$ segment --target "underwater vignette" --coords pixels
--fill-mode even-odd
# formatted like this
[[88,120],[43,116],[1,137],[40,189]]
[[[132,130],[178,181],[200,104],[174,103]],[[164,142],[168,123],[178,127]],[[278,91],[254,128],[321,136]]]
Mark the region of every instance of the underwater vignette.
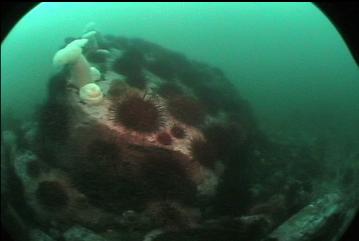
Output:
[[[17,108],[6,109],[2,119],[2,156],[1,161],[2,195],[2,221],[17,240],[91,241],[134,240],[154,241],[169,240],[223,241],[234,240],[285,240],[301,230],[302,236],[295,236],[296,240],[335,240],[357,210],[358,194],[354,189],[358,185],[359,153],[355,148],[356,138],[346,133],[353,133],[355,125],[338,125],[330,109],[316,109],[316,104],[306,110],[314,113],[310,116],[299,108],[266,120],[267,116],[257,114],[258,109],[242,93],[233,79],[228,77],[222,69],[142,38],[99,32],[94,23],[89,23],[82,33],[67,37],[53,54],[52,69],[56,70],[47,81],[45,98],[27,118],[18,118]],[[342,123],[348,123],[356,116],[342,116]],[[305,127],[306,118],[312,118],[312,127]],[[280,117],[285,117],[278,127],[272,124]],[[303,130],[307,128],[311,130],[307,136]],[[344,106],[337,113],[345,112]],[[334,227],[341,226],[334,234]]]

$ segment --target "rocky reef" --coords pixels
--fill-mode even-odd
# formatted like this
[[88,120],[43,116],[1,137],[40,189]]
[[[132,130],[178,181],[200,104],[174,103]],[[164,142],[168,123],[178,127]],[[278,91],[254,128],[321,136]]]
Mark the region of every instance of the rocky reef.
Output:
[[[3,216],[12,227],[22,231],[18,240],[101,241],[124,240],[198,240],[258,240],[311,200],[311,184],[299,175],[291,180],[286,177],[283,170],[268,174],[284,163],[286,158],[299,158],[299,152],[293,156],[284,156],[279,146],[273,146],[258,129],[249,105],[220,69],[192,60],[178,53],[141,39],[104,35],[90,29],[81,38],[66,38],[64,46],[54,56],[53,61],[57,71],[48,81],[48,96],[44,104],[38,109],[34,118],[22,125],[4,126],[2,134],[2,204]],[[285,182],[282,189],[273,190],[273,185]]]

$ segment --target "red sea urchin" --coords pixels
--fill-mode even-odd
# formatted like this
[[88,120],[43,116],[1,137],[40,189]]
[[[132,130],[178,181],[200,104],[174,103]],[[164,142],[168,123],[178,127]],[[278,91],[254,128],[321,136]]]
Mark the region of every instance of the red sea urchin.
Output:
[[138,95],[131,94],[124,99],[124,100],[117,102],[116,101],[112,107],[112,110],[114,114],[114,121],[122,123],[126,127],[137,132],[148,133],[154,132],[158,130],[162,124],[163,120],[162,111],[160,106],[156,104],[153,100],[142,97]]
[[200,103],[195,99],[190,97],[184,96],[178,96],[176,97],[168,100],[168,109],[171,114],[178,120],[183,122],[186,124],[195,126],[199,126],[203,122],[205,117],[205,113]]

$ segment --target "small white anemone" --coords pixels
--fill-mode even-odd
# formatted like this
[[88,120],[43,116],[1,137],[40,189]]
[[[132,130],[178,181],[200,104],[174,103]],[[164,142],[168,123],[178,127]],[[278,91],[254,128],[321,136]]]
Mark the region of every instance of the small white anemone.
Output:
[[86,103],[92,105],[94,105],[100,103],[103,99],[103,94],[100,87],[96,84],[94,83],[90,83],[85,85],[80,89],[79,95],[80,93],[80,99]]

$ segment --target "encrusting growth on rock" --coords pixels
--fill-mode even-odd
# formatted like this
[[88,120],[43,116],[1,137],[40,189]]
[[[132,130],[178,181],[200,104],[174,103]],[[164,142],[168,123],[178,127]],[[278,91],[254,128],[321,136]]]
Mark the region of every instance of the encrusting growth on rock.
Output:
[[71,37],[66,39],[66,46],[58,51],[53,58],[53,65],[63,68],[50,81],[47,100],[41,108],[35,120],[34,137],[27,135],[30,144],[26,147],[35,153],[38,158],[25,163],[18,162],[19,170],[25,170],[27,179],[21,180],[26,194],[31,201],[38,219],[48,228],[66,230],[74,223],[108,236],[110,241],[124,234],[126,241],[141,240],[149,230],[159,229],[165,232],[195,232],[202,228],[208,220],[215,219],[222,212],[236,212],[241,202],[229,202],[233,196],[240,200],[244,191],[233,186],[240,171],[245,172],[250,155],[238,157],[239,150],[252,147],[248,142],[250,133],[255,133],[254,126],[249,124],[253,118],[246,116],[249,112],[240,112],[240,118],[233,118],[233,113],[247,104],[239,98],[225,96],[227,89],[232,89],[231,85],[221,73],[203,63],[190,60],[179,54],[143,40],[107,35],[103,36],[90,25],[80,39]]

